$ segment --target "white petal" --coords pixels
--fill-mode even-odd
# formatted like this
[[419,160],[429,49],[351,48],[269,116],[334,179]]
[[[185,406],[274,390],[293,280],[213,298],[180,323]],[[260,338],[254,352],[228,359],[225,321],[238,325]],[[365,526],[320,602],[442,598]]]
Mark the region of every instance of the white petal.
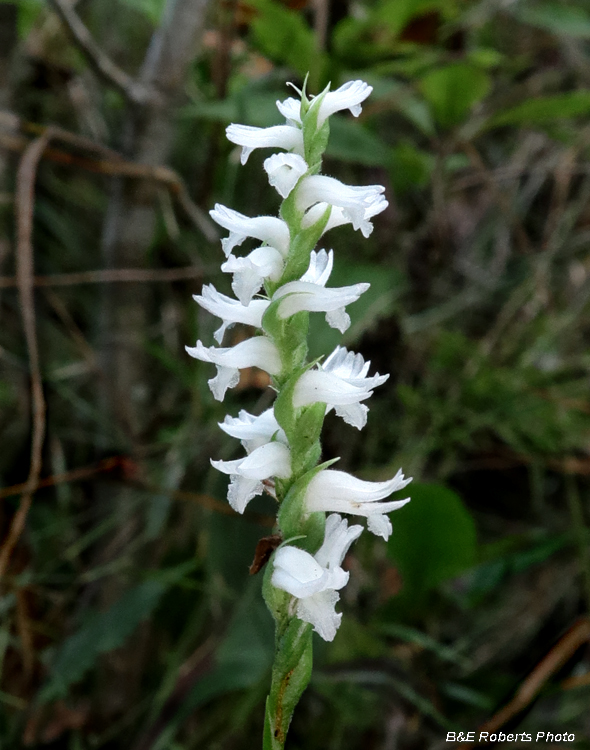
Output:
[[270,185],[274,187],[283,198],[287,198],[290,193],[297,183],[300,178],[307,172],[308,167],[306,162],[301,156],[294,154],[275,154],[264,161],[264,168],[268,175]]
[[240,377],[239,370],[235,368],[218,365],[217,368],[217,374],[215,377],[208,380],[208,385],[215,399],[219,401],[223,401],[227,389],[230,389],[236,386],[239,382]]
[[231,475],[235,474],[251,479],[261,480],[276,476],[283,478],[289,477],[291,473],[290,450],[281,442],[271,442],[259,446],[244,458],[231,461],[211,460],[212,465],[221,472]]
[[231,507],[237,512],[241,514],[243,513],[248,503],[256,496],[262,494],[264,487],[262,483],[255,479],[251,479],[238,475],[232,475],[230,478],[230,484],[228,488],[228,501]]
[[216,204],[214,209],[209,212],[215,222],[230,232],[229,237],[222,240],[222,247],[227,257],[233,248],[240,245],[248,237],[254,237],[277,249],[284,256],[288,253],[290,238],[288,225],[278,217],[265,216],[250,218],[220,204]]
[[351,322],[350,317],[346,312],[344,306],[333,311],[328,311],[325,317],[330,327],[339,330],[343,335],[350,326]]
[[316,251],[312,250],[310,256],[310,261],[308,269],[305,274],[301,277],[300,281],[309,282],[316,284],[320,286],[325,286],[332,272],[334,258],[333,249],[328,253],[323,249]]
[[277,101],[276,105],[280,113],[284,116],[288,123],[293,124],[301,124],[301,116],[300,112],[301,108],[301,102],[298,100],[290,97],[283,101],[284,102]]
[[381,375],[377,374],[371,377],[367,377],[370,361],[365,362],[361,354],[356,354],[353,352],[348,352],[346,348],[342,347],[337,347],[326,359],[321,366],[323,370],[332,374],[344,380],[350,384],[358,386],[366,390],[371,390],[383,384],[388,379],[389,375]]
[[357,403],[347,405],[338,405],[334,407],[337,415],[344,420],[344,422],[360,430],[363,429],[367,422],[368,407],[363,404]]
[[[388,202],[382,195],[377,200],[365,209],[364,213],[358,227],[365,238],[369,237],[373,230],[373,226],[370,220],[375,216],[383,211],[388,206]],[[332,209],[323,233],[342,225],[352,223],[350,212],[347,212],[341,207],[334,205]],[[306,228],[314,224],[322,218],[329,204],[325,202],[320,202],[310,208],[305,214],[302,220],[302,227]],[[357,222],[359,217],[356,216]]]
[[296,613],[299,619],[312,625],[314,629],[324,640],[329,642],[333,640],[340,625],[343,614],[335,612],[335,606],[340,597],[337,591],[329,589],[298,601]]
[[227,434],[240,440],[249,454],[256,448],[269,442],[274,438],[286,444],[287,440],[285,434],[275,418],[273,409],[270,408],[258,416],[254,416],[243,410],[239,411],[239,416],[235,418],[228,415],[219,426]]
[[369,284],[358,284],[346,287],[336,288],[327,288],[305,281],[289,282],[278,289],[273,296],[273,300],[283,299],[278,308],[277,315],[283,319],[301,311],[318,311],[325,312],[334,311],[354,302],[369,288]]
[[[328,469],[319,472],[309,483],[306,493],[306,507],[309,512],[322,511],[334,511],[366,516],[383,515],[402,507],[409,501],[409,497],[399,501],[379,502],[394,492],[406,486],[412,479],[405,479],[400,469],[394,478],[385,482],[367,482],[344,472]],[[385,523],[376,521],[376,527],[382,536]]]
[[387,541],[392,532],[392,525],[391,521],[387,515],[373,514],[368,517],[367,524],[369,531],[378,536],[380,536],[386,541]]
[[371,397],[371,391],[351,384],[329,373],[319,370],[308,370],[298,380],[294,389],[293,404],[296,408],[319,402],[323,402],[331,406],[353,404]]
[[252,301],[247,307],[239,302],[218,292],[213,285],[203,286],[202,295],[194,295],[193,298],[205,309],[214,315],[223,319],[224,323],[214,336],[220,344],[226,327],[235,323],[241,323],[261,328],[262,317],[270,302],[263,300]]
[[[324,567],[330,569],[339,569],[350,546],[362,533],[363,527],[359,525],[348,527],[348,521],[334,512],[327,517],[324,541],[321,547],[314,556],[318,563]],[[343,586],[336,586],[333,588],[340,588]]]
[[292,546],[285,546],[278,549],[275,554],[273,572],[271,580],[273,585],[299,598],[307,597],[325,589],[329,577],[327,572],[308,552]]
[[301,129],[287,125],[283,125],[261,128],[244,125],[230,124],[226,130],[226,137],[232,142],[243,147],[242,150],[241,161],[244,165],[253,149],[266,147],[283,148],[289,151],[293,150],[303,155],[303,138]]
[[303,179],[298,188],[296,195],[296,204],[300,211],[304,211],[319,202],[342,208],[344,217],[350,221],[355,229],[363,229],[366,211],[375,203],[381,204],[383,200],[381,196],[385,188],[379,185],[361,186],[349,186],[333,178],[322,175],[311,175]]
[[358,117],[361,112],[361,104],[371,93],[373,89],[366,83],[360,80],[354,80],[346,83],[336,90],[328,93],[324,95],[319,104],[318,121],[318,128],[322,125],[328,117],[338,111],[349,109],[354,116]]
[[232,289],[243,305],[248,305],[254,294],[258,292],[266,278],[276,281],[280,278],[284,264],[283,258],[280,252],[272,247],[264,246],[254,250],[244,258],[229,255],[226,262],[220,267],[222,271],[234,274],[234,279],[232,283]]

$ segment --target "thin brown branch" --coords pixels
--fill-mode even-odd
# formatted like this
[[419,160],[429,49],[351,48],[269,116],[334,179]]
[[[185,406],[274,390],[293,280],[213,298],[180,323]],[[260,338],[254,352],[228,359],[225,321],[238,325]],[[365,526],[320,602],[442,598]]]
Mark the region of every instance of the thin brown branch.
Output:
[[[34,277],[33,282],[34,286],[41,287],[69,286],[83,284],[108,283],[133,283],[170,282],[203,277],[203,269],[191,266],[173,269],[109,269],[48,275]],[[15,277],[0,277],[0,288],[11,288],[18,285]]]
[[[585,617],[577,621],[551,650],[547,654],[523,682],[513,699],[478,729],[477,736],[479,737],[482,732],[495,733],[511,719],[525,709],[539,693],[548,680],[563,666],[582,645],[590,640],[590,620]],[[465,750],[473,745],[473,743],[466,743],[458,746],[457,750]]]
[[[142,164],[124,159],[120,154],[91,140],[78,136],[62,129],[51,126],[52,140],[59,140],[74,147],[100,153],[106,158],[98,159],[79,156],[53,147],[47,148],[42,157],[56,163],[73,166],[98,174],[156,181],[164,185],[176,199],[185,212],[187,216],[210,243],[220,239],[217,230],[204,211],[192,201],[182,178],[173,170],[167,167]],[[43,134],[48,128],[25,122],[8,112],[0,112],[0,125],[9,124],[12,130],[18,129],[24,132],[39,132]],[[16,152],[24,152],[29,144],[28,139],[13,133],[0,132],[0,147]]]
[[83,467],[58,474],[43,479],[39,479],[34,486],[30,487],[27,482],[0,489],[0,499],[20,495],[28,488],[33,492],[39,489],[80,480],[88,478],[98,473],[110,471],[120,466],[122,459],[118,456],[110,457],[90,466]]
[[71,36],[95,72],[107,83],[111,84],[124,94],[133,104],[143,105],[156,94],[135,80],[115,64],[99,46],[72,7],[66,0],[50,0],[51,4],[68,30]]
[[52,134],[49,128],[41,137],[31,143],[23,155],[17,172],[15,205],[17,230],[16,273],[25,336],[27,347],[31,378],[32,443],[29,475],[18,509],[13,517],[9,530],[0,550],[0,580],[6,572],[12,552],[22,534],[31,504],[34,490],[39,480],[42,460],[42,450],[46,427],[45,416],[46,407],[43,392],[36,332],[34,301],[34,262],[32,240],[34,205],[34,189],[38,164]]

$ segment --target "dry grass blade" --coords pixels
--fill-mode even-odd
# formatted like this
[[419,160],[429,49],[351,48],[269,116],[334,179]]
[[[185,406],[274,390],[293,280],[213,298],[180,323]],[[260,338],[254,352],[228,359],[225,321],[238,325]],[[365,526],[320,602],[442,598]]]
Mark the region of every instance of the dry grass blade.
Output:
[[[523,682],[513,699],[478,729],[478,737],[481,732],[495,733],[512,718],[518,714],[530,704],[553,674],[557,672],[585,642],[590,641],[590,620],[585,617],[577,621],[548,653]],[[476,743],[466,743],[458,746],[458,750],[471,747]]]
[[23,155],[17,174],[15,208],[16,212],[17,238],[16,274],[31,376],[32,442],[29,474],[18,509],[13,518],[7,535],[0,550],[0,579],[5,575],[12,552],[22,533],[32,501],[34,488],[38,483],[41,469],[42,451],[46,425],[45,416],[46,409],[41,378],[35,318],[34,299],[34,265],[32,239],[34,204],[34,189],[38,164],[52,136],[49,128],[41,137],[31,143]]

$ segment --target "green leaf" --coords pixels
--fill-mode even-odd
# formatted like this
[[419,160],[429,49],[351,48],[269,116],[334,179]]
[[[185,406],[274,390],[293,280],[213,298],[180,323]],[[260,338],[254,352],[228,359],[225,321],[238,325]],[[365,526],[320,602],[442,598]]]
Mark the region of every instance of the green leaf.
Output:
[[432,71],[424,76],[419,83],[419,87],[430,106],[436,121],[444,128],[449,128],[460,123],[466,116],[475,104],[481,101],[488,93],[491,87],[491,82],[489,77],[485,72],[474,66],[464,63],[455,63]]
[[388,163],[391,157],[391,149],[385,142],[362,126],[359,122],[343,117],[333,117],[330,122],[331,135],[326,152],[326,156],[340,160],[370,166],[381,166]]
[[553,34],[583,39],[590,39],[590,14],[580,7],[570,6],[559,3],[544,3],[530,7],[517,7],[512,12],[517,19],[527,24],[541,28]]
[[486,123],[486,128],[508,125],[532,125],[541,124],[588,114],[590,110],[590,90],[581,90],[572,92],[526,100],[521,104],[497,114]]
[[162,15],[166,0],[121,0],[125,6],[126,5],[146,16],[153,25],[158,25]]
[[410,190],[423,187],[428,184],[435,162],[434,156],[429,152],[419,149],[409,142],[400,142],[393,150],[391,177],[396,193],[402,194]]
[[307,25],[302,15],[286,8],[281,5],[270,0],[252,0],[252,3],[258,11],[251,25],[251,29],[257,42],[264,54],[277,62],[286,64],[303,77],[312,70],[316,78],[320,78],[325,55],[319,50],[313,30]]
[[164,581],[150,580],[140,584],[127,592],[106,611],[93,614],[79,630],[65,640],[58,651],[52,666],[49,683],[41,690],[41,700],[47,702],[66,695],[69,686],[80,680],[95,663],[99,655],[122,646],[139,624],[148,617],[155,608],[166,588]]
[[420,599],[425,593],[447,580],[456,576],[474,565],[476,554],[476,532],[472,517],[457,494],[444,486],[436,484],[412,484],[407,491],[413,500],[392,516],[394,531],[388,543],[388,555],[396,564],[403,578],[405,598],[414,597]]

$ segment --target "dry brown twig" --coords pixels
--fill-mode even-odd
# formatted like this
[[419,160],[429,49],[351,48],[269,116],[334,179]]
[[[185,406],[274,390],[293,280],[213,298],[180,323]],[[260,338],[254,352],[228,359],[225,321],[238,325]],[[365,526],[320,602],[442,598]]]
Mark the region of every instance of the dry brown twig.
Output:
[[[513,699],[489,720],[479,727],[477,734],[478,738],[481,732],[495,733],[511,719],[525,709],[535,698],[549,679],[569,660],[579,647],[590,640],[590,621],[586,616],[577,621],[547,654],[528,676],[521,685]],[[457,747],[457,750],[466,750],[478,743],[463,743]]]
[[[53,162],[77,167],[98,174],[148,180],[160,183],[168,189],[197,229],[199,229],[209,242],[215,242],[220,238],[217,230],[204,211],[192,201],[185,184],[181,177],[170,167],[141,164],[125,159],[117,152],[88,138],[83,137],[58,127],[51,126],[52,141],[57,140],[76,149],[98,154],[103,158],[91,158],[75,154],[50,146],[43,152],[43,157]],[[29,141],[23,134],[30,134],[39,137],[46,131],[48,127],[24,121],[12,112],[0,111],[0,146],[14,152],[21,153],[28,149]]]
[[27,516],[32,503],[34,488],[38,483],[41,469],[42,453],[46,424],[45,416],[46,408],[43,392],[36,332],[34,301],[34,262],[32,242],[34,203],[34,191],[37,169],[40,159],[52,136],[51,130],[47,129],[44,134],[30,144],[21,159],[17,174],[15,207],[17,228],[16,273],[24,330],[28,353],[31,377],[32,442],[29,474],[18,509],[12,519],[9,530],[0,550],[0,579],[5,575],[12,552],[23,532]]
[[99,46],[77,14],[71,4],[65,0],[50,0],[51,4],[91,66],[104,81],[111,84],[123,93],[125,97],[135,104],[143,105],[151,98],[157,95],[155,91],[151,90],[135,80],[115,64]]

